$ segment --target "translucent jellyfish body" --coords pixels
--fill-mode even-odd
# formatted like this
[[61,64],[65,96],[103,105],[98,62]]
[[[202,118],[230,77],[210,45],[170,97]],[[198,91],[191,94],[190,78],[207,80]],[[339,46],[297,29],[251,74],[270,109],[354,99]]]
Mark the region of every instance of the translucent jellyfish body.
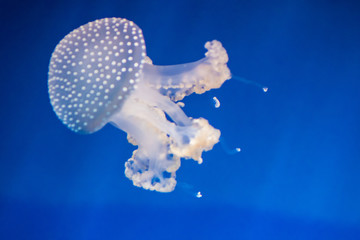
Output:
[[176,102],[181,100],[186,96],[192,93],[200,94],[211,89],[218,88],[230,77],[230,72],[226,64],[228,60],[227,54],[221,43],[215,40],[204,44],[207,51],[204,58],[196,62],[170,66],[155,66],[146,55],[146,48],[141,29],[131,21],[119,18],[104,18],[84,25],[74,30],[62,39],[55,49],[50,60],[48,85],[50,98],[53,108],[58,117],[67,127],[76,132],[83,133],[92,133],[102,128],[105,124],[110,123],[128,134],[128,141],[138,147],[133,153],[132,157],[125,163],[125,175],[132,180],[134,185],[146,189],[162,192],[172,192],[176,185],[175,174],[180,165],[180,158],[193,159],[199,163],[203,161],[201,157],[203,151],[208,151],[219,141],[220,131],[214,128],[203,118],[195,119],[187,117]]

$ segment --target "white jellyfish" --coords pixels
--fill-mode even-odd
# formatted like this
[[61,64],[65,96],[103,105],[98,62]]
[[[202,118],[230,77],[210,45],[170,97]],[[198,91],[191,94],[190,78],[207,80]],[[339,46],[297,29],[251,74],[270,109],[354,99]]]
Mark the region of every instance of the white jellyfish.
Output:
[[[146,189],[162,192],[170,192],[174,190],[176,183],[175,177],[177,170],[180,166],[180,158],[193,159],[199,163],[203,161],[201,157],[203,151],[208,151],[219,141],[220,131],[214,128],[203,118],[195,119],[188,117],[175,102],[194,92],[200,94],[211,89],[218,88],[230,77],[230,72],[226,64],[228,60],[227,54],[221,43],[215,40],[204,44],[207,51],[204,58],[196,62],[170,66],[155,66],[146,55],[146,49],[141,29],[131,21],[120,18],[105,18],[88,23],[76,29],[63,38],[56,47],[50,60],[48,85],[51,103],[55,112],[60,120],[70,129],[79,133],[92,133],[102,128],[105,124],[110,123],[128,134],[128,141],[138,147],[125,165],[125,175],[132,180],[134,185]],[[166,116],[170,117],[172,121],[168,120]]]

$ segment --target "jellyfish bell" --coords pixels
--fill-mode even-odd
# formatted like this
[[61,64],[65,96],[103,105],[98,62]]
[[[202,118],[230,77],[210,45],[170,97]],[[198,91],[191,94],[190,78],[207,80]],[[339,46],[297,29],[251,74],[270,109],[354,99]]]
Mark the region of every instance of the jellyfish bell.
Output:
[[145,46],[141,29],[132,22],[125,19],[111,19],[107,18],[92,22],[77,28],[60,41],[52,55],[49,68],[49,79],[48,83],[51,102],[57,115],[62,122],[73,131],[83,133],[92,133],[100,129],[108,122],[112,115],[120,109],[128,96],[134,89],[139,79],[145,55]]
[[[230,77],[230,72],[226,64],[228,60],[227,54],[221,43],[215,40],[204,44],[207,51],[204,58],[192,63],[168,66],[155,66],[146,55],[146,48],[141,29],[133,22],[120,18],[105,18],[88,23],[76,29],[63,38],[56,47],[50,60],[48,85],[51,104],[59,119],[70,129],[79,133],[92,133],[98,131],[106,124],[110,123],[128,134],[128,141],[138,147],[133,153],[132,157],[125,163],[125,175],[132,180],[134,185],[146,189],[162,192],[172,192],[176,185],[176,172],[180,165],[180,158],[192,159],[202,164],[202,152],[210,150],[219,141],[220,131],[214,128],[203,118],[195,119],[187,117],[176,102],[193,93],[201,94],[211,89],[218,88]],[[167,120],[166,115],[170,117],[172,121]]]

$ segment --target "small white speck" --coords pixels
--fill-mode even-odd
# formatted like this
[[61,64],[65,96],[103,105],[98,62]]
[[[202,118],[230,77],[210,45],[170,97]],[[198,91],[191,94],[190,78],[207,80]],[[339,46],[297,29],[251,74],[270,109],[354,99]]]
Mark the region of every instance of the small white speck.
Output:
[[216,98],[218,97],[213,97],[213,99],[215,106],[214,104],[215,108],[219,108],[220,106],[220,101]]

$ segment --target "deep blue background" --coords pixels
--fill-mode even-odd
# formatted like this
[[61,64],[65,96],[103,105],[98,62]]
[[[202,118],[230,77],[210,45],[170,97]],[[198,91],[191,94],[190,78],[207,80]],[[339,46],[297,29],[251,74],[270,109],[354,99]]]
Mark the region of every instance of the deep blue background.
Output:
[[[178,0],[174,1],[118,0],[26,1],[25,0],[0,1],[0,104],[1,108],[0,177],[0,239],[360,239],[360,7],[359,1],[267,1],[216,1]],[[179,185],[174,192],[166,194],[147,191],[134,187],[124,175],[124,165],[134,148],[126,141],[126,134],[109,125],[93,135],[78,135],[68,130],[56,117],[49,102],[47,91],[47,73],[50,56],[57,43],[68,33],[83,24],[104,17],[123,17],[132,20],[143,29],[148,54],[155,64],[177,64],[196,60],[204,56],[204,42],[214,39],[220,40],[228,52],[230,60],[228,64],[233,74],[269,86],[269,93],[263,93],[260,88],[234,80],[227,81],[222,88],[202,95],[188,96],[184,110],[190,117],[206,117],[213,126],[220,129],[229,147],[241,147],[242,151],[235,155],[227,155],[218,143],[211,152],[204,153],[204,163],[199,165],[192,161],[183,161],[177,176]],[[221,108],[215,109],[211,100],[214,95],[221,101]],[[198,191],[203,192],[203,198],[197,199],[192,195]]]

